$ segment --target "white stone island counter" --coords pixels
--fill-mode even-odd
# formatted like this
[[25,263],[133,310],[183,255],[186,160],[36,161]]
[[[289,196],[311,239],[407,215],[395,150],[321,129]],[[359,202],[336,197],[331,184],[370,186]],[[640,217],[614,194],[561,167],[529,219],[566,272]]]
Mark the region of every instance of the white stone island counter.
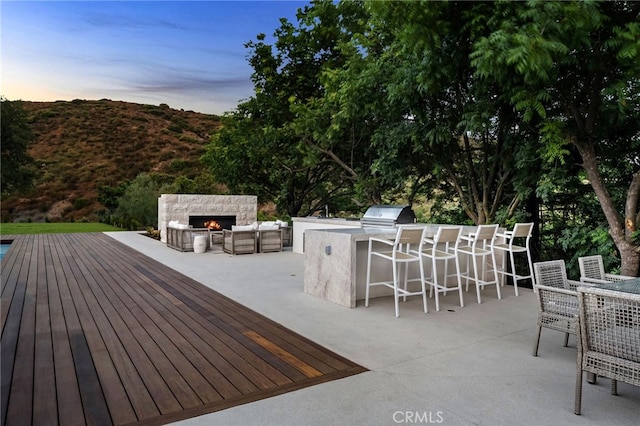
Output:
[[344,229],[361,228],[360,220],[356,218],[352,219],[319,217],[292,217],[293,225],[293,238],[292,251],[295,253],[303,254],[305,250],[305,234],[307,230],[316,229]]
[[[393,239],[397,233],[397,228],[364,228],[306,229],[304,239],[305,268],[304,277],[304,292],[350,308],[355,308],[357,300],[363,300],[365,296],[367,267],[368,243],[370,237]],[[388,262],[380,262],[380,258],[375,258],[372,267],[372,281],[391,276],[391,268]],[[393,295],[392,289],[381,286],[371,288],[370,297],[379,297]],[[440,224],[418,224],[428,228],[427,235],[433,238]],[[476,226],[463,226],[463,233],[467,234],[476,230]],[[425,274],[429,274],[431,267],[425,262]],[[497,263],[502,264],[501,260],[496,259]]]

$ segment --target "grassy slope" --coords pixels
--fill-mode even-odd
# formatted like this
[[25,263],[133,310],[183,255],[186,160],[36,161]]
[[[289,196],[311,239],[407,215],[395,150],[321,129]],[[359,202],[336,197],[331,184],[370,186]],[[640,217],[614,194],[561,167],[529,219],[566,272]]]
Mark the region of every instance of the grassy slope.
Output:
[[193,177],[203,170],[199,160],[211,135],[219,126],[219,116],[172,109],[165,105],[161,106],[146,105],[106,100],[94,101],[75,100],[70,102],[23,102],[24,107],[29,116],[36,139],[29,152],[36,161],[39,173],[35,188],[31,193],[12,196],[2,201],[2,220],[11,222],[15,220],[41,222],[46,217],[53,221],[97,220],[95,212],[102,208],[97,198],[100,185],[113,186],[132,179],[143,171]]
[[2,223],[0,226],[0,235],[36,234],[51,233],[66,233],[93,232],[122,231],[122,229],[99,223]]

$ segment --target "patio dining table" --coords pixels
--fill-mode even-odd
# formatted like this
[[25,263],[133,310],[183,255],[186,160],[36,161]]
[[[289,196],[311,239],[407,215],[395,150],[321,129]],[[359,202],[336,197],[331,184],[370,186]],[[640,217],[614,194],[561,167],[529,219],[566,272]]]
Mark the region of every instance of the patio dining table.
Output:
[[631,279],[625,280],[598,285],[598,288],[609,290],[635,294],[640,294],[640,277]]

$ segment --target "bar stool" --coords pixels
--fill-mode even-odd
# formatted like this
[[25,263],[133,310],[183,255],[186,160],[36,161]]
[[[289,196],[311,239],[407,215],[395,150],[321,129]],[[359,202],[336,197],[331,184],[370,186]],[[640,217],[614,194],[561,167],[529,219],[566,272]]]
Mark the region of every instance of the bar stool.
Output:
[[[439,302],[439,294],[458,289],[460,301],[460,306],[464,307],[462,288],[458,255],[458,248],[460,235],[462,227],[457,226],[449,227],[441,225],[433,239],[426,238],[425,243],[430,247],[425,247],[421,253],[423,257],[431,261],[431,275],[425,278],[426,283],[430,285],[430,298],[435,289],[435,295],[436,311],[440,311]],[[448,287],[448,277],[456,276],[457,283],[457,287]],[[449,273],[449,261],[454,261],[455,267],[455,273]],[[438,263],[444,264],[442,274],[438,269]],[[442,282],[438,279],[441,274],[443,278]]]
[[[530,279],[535,290],[535,285],[531,255],[530,250],[530,240],[533,227],[533,223],[516,223],[512,231],[507,231],[503,233],[498,233],[496,236],[504,239],[504,243],[493,243],[494,250],[499,250],[506,254],[509,253],[509,257],[511,268],[509,273],[508,269],[508,265],[506,261],[502,268],[497,272],[503,276],[511,276],[515,291],[515,295],[518,296],[518,280]],[[514,253],[526,253],[528,264],[528,275],[517,275],[514,257]],[[516,240],[519,241],[524,240],[524,245],[519,245],[513,244]]]
[[[369,307],[369,300],[370,286],[384,286],[394,289],[395,315],[399,318],[399,296],[403,296],[406,301],[406,296],[423,295],[424,312],[428,313],[426,290],[421,254],[426,231],[426,227],[399,225],[396,236],[393,241],[372,237],[369,240],[366,284],[365,307]],[[372,261],[374,257],[390,262],[392,267],[392,280],[371,282],[371,273]],[[419,264],[420,277],[408,279],[409,265],[413,263]],[[421,291],[407,291],[407,283],[420,281]],[[399,287],[400,281],[401,265],[404,265],[403,289]]]
[[[477,298],[479,305],[481,301],[480,289],[487,285],[495,285],[497,293],[498,299],[501,299],[500,286],[498,282],[497,269],[493,249],[493,242],[497,232],[498,224],[492,225],[479,225],[475,233],[471,233],[467,236],[461,235],[459,240],[464,241],[469,245],[459,245],[457,252],[468,255],[468,260],[465,271],[460,274],[466,278],[466,291],[468,291],[469,281],[474,281],[476,285]],[[474,273],[471,277],[469,263],[473,261],[473,269]],[[486,271],[487,264],[491,269]]]

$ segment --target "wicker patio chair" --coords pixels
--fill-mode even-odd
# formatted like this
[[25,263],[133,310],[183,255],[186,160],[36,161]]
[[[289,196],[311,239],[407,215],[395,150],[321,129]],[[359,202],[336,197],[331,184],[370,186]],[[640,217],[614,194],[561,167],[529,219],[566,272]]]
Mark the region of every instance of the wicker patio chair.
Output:
[[283,245],[283,231],[277,226],[273,228],[259,228],[259,250],[261,253],[282,251]]
[[579,330],[575,403],[575,414],[579,415],[581,411],[582,387],[583,372],[606,377],[611,379],[611,393],[617,396],[617,380],[640,387],[640,294],[627,293],[622,291],[615,291],[594,287],[580,287],[577,292],[577,296],[579,308]]
[[554,260],[552,261],[534,263],[535,282],[534,286],[538,296],[538,308],[537,331],[533,348],[533,356],[537,356],[542,327],[565,333],[564,347],[568,346],[569,334],[577,335],[577,319],[578,311],[576,289],[580,282],[567,279],[564,260]]
[[168,247],[184,252],[194,251],[194,238],[197,236],[204,236],[209,239],[210,230],[206,228],[192,228],[186,225],[182,225],[180,226],[169,226],[166,228],[167,244]]
[[603,260],[601,255],[594,255],[592,256],[579,257],[578,259],[581,277],[581,282],[588,282],[598,284],[602,284],[610,282],[614,282],[633,278],[635,277],[614,274],[606,273],[604,269]]
[[566,268],[564,260],[551,260],[553,261],[538,262],[534,264],[535,282],[547,286],[566,289],[576,291],[578,286],[583,284],[579,281],[567,279]]
[[222,248],[224,252],[232,254],[247,254],[256,253],[257,247],[257,232],[254,230],[223,230]]

